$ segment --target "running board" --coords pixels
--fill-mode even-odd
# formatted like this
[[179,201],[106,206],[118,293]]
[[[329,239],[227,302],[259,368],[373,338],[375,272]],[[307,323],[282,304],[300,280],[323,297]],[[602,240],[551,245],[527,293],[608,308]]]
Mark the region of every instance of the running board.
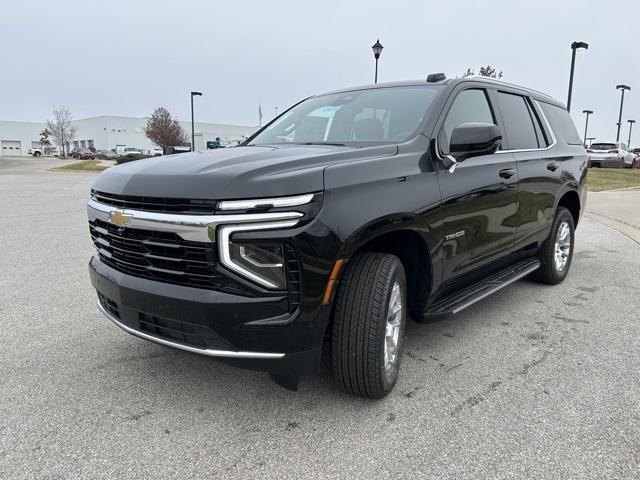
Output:
[[479,281],[450,294],[438,300],[428,308],[424,315],[426,321],[432,320],[457,313],[496,292],[508,285],[528,275],[536,270],[540,267],[540,261],[534,258],[528,258],[511,265],[488,276]]

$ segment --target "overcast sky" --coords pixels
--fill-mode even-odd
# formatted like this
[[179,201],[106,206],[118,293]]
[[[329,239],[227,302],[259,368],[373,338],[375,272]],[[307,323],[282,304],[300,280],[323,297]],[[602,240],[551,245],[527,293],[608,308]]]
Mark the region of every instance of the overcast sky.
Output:
[[[155,106],[164,106],[181,119],[189,119],[189,91],[200,90],[205,96],[196,99],[196,120],[247,125],[257,125],[258,101],[262,104],[264,120],[305,96],[347,86],[371,83],[375,66],[370,46],[379,38],[384,47],[379,66],[379,81],[425,78],[428,73],[444,72],[449,76],[460,76],[467,68],[490,64],[504,71],[504,80],[539,90],[566,102],[572,40],[589,42],[589,51],[578,51],[573,102],[574,120],[581,135],[584,127],[583,109],[594,109],[589,134],[603,140],[615,139],[619,97],[614,85],[624,82],[632,87],[625,99],[623,137],[627,139],[629,118],[640,120],[640,1],[549,0],[361,1],[309,1],[113,0],[98,2],[83,0],[0,0],[0,120],[44,121],[56,105],[66,105],[77,118],[100,115],[148,116]],[[640,145],[640,123],[636,137]]]

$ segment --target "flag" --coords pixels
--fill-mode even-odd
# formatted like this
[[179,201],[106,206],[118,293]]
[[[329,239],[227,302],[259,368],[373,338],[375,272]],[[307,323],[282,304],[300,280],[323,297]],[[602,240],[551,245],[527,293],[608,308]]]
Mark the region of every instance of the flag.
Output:
[[260,102],[259,101],[258,114],[259,122],[259,126],[261,126],[262,122],[262,114]]

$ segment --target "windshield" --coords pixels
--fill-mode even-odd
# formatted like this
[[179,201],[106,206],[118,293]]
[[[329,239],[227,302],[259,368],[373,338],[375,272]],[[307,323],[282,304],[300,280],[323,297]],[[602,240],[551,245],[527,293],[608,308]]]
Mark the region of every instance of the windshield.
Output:
[[249,142],[253,145],[292,144],[332,144],[352,146],[383,143],[393,143],[405,141],[415,133],[423,118],[429,105],[437,93],[437,87],[413,86],[409,87],[389,87],[354,91],[324,95],[307,99],[285,113]]
[[608,150],[615,149],[617,148],[616,144],[612,143],[595,143],[590,146],[590,149],[595,150]]

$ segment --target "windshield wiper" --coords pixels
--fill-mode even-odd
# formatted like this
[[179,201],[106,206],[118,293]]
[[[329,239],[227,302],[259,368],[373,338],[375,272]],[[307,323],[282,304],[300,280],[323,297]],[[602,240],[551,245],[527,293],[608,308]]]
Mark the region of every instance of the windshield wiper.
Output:
[[347,146],[343,143],[327,142],[306,142],[302,143],[298,143],[298,144],[303,145],[321,145],[334,146],[345,147]]

